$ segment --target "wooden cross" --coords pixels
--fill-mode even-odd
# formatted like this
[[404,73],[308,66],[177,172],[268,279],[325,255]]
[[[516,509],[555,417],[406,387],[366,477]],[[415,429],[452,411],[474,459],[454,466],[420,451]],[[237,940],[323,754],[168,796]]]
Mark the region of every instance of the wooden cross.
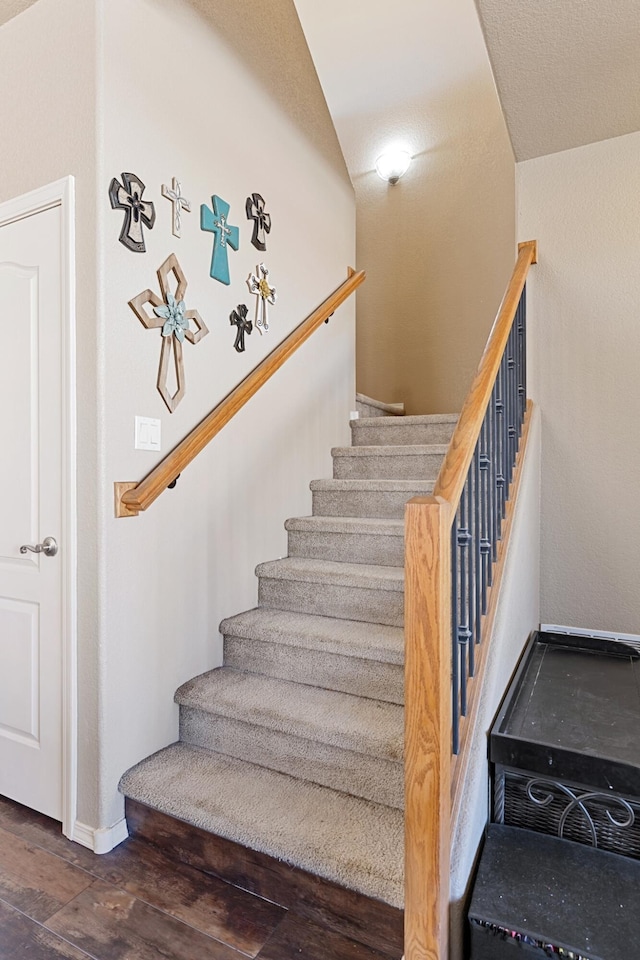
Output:
[[[186,392],[182,346],[184,339],[196,345],[209,331],[197,310],[186,310],[184,301],[188,283],[175,255],[171,254],[158,270],[157,274],[162,298],[148,288],[128,303],[131,308],[146,329],[162,329],[162,345],[157,384],[157,389],[172,414]],[[169,392],[168,381],[169,366],[172,353],[176,380],[176,389],[173,395]],[[145,308],[150,304],[153,309],[152,314]],[[194,321],[195,331],[190,328],[190,321]]]
[[154,225],[156,216],[155,207],[152,202],[143,201],[142,197],[145,190],[145,185],[135,174],[122,172],[122,184],[114,177],[111,182],[109,190],[110,203],[113,209],[121,209],[125,211],[125,216],[119,239],[127,248],[134,252],[146,252],[143,230],[143,224],[150,230]]
[[212,198],[213,213],[205,204],[201,205],[201,230],[214,233],[214,242],[210,272],[210,276],[228,286],[230,282],[227,245],[235,251],[239,250],[239,227],[227,225],[230,205],[215,194]]
[[181,183],[173,176],[171,189],[164,183],[161,188],[162,196],[171,201],[173,209],[173,215],[172,232],[175,237],[181,238],[181,211],[191,212],[191,202],[185,199],[182,195]]

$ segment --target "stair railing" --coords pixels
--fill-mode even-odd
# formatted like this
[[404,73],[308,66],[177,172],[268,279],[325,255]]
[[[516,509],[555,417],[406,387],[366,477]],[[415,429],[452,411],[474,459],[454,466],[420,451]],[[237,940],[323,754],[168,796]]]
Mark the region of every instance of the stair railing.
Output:
[[517,261],[469,394],[466,398],[431,497],[412,498],[405,512],[405,960],[448,960],[451,823],[461,796],[461,787],[469,757],[468,736],[477,704],[483,666],[494,620],[503,558],[528,430],[530,405],[526,398],[526,279],[530,266],[538,261],[536,241],[520,244]]
[[348,268],[348,278],[331,294],[270,353],[152,470],[139,482],[114,482],[115,517],[132,517],[147,509],[165,489],[175,485],[176,479],[213,438],[289,358],[334,312],[365,280],[365,272]]

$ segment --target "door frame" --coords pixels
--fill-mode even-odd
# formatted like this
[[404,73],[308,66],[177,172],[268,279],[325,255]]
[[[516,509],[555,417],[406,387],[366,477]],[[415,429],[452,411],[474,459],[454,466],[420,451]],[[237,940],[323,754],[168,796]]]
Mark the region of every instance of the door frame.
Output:
[[62,784],[63,834],[73,839],[77,807],[77,501],[76,460],[77,453],[76,432],[76,277],[75,254],[75,177],[69,176],[0,204],[0,228],[59,206],[61,213],[61,310],[62,334],[61,369],[63,389],[62,406],[62,522],[61,537],[64,547],[60,554],[62,566]]

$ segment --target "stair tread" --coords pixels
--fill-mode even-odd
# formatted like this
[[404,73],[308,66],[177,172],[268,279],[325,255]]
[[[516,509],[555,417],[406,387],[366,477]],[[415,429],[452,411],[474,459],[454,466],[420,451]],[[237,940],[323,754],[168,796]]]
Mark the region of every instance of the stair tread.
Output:
[[142,761],[123,776],[120,789],[127,797],[213,833],[290,863],[327,879],[399,907],[403,901],[403,815],[399,810],[361,799],[200,748],[177,743]]
[[411,415],[405,415],[401,417],[376,417],[360,418],[350,421],[352,425],[354,424],[365,425],[389,427],[393,429],[393,425],[411,426],[440,423],[456,423],[459,418],[459,414],[455,413],[447,414]]
[[350,534],[404,536],[404,521],[400,519],[384,519],[356,517],[318,516],[309,516],[305,517],[291,518],[284,523],[286,531],[322,533],[345,533]]
[[406,456],[445,456],[449,444],[398,444],[396,445],[370,445],[335,447],[331,450],[332,457],[367,457]]
[[338,491],[351,492],[358,491],[407,492],[411,494],[415,492],[428,494],[432,492],[434,484],[434,480],[426,480],[372,479],[318,479],[311,481],[310,486],[311,491]]
[[320,583],[342,586],[354,586],[362,589],[385,590],[402,592],[404,588],[404,571],[402,567],[352,563],[306,558],[288,557],[282,559],[269,561],[259,564],[256,568],[256,576],[265,578]]
[[404,633],[402,628],[371,623],[258,607],[222,621],[220,631],[223,635],[248,639],[252,639],[372,660],[401,665],[404,661]]
[[227,667],[221,667],[188,681],[176,691],[175,701],[182,706],[224,716],[309,740],[313,740],[346,750],[399,762],[403,756],[403,708],[398,705],[284,680],[244,672]]

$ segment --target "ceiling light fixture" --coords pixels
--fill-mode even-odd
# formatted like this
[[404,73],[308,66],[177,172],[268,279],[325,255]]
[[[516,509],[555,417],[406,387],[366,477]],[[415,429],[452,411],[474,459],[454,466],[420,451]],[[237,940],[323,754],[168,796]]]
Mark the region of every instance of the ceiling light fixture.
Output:
[[399,149],[393,149],[385,152],[378,157],[376,161],[376,170],[380,178],[392,184],[396,184],[409,167],[412,157],[407,151]]

